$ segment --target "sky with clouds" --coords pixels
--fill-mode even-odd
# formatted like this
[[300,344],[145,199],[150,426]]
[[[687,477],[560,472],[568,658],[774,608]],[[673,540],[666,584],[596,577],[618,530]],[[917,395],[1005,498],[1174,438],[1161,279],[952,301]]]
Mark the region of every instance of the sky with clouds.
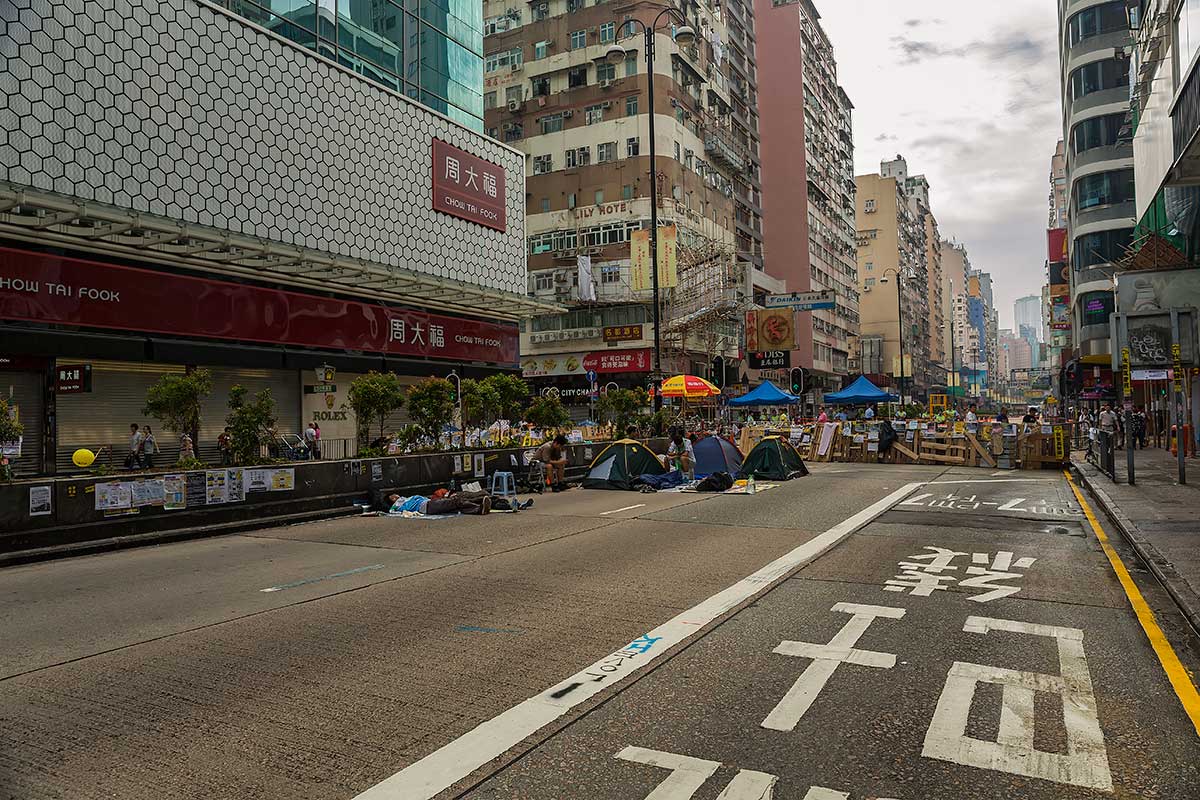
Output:
[[814,0],[836,52],[840,81],[854,104],[855,174],[878,173],[880,160],[904,154],[911,174],[925,174],[931,185],[931,206],[944,236],[966,244],[973,266],[992,273],[1001,327],[1012,327],[1014,299],[1040,291],[1044,276],[1049,162],[1061,133],[1056,4],[1050,0],[1011,0],[1005,3],[963,2],[959,0]]

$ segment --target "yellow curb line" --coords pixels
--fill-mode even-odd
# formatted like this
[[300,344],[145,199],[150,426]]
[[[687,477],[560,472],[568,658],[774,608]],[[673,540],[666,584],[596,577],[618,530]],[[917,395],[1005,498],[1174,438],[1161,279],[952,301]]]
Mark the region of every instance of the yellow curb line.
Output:
[[1200,736],[1200,694],[1157,622],[1155,617],[1121,559],[1111,545],[1108,538],[1069,472],[1064,471],[1067,480],[1124,590],[1127,597],[1185,712]]

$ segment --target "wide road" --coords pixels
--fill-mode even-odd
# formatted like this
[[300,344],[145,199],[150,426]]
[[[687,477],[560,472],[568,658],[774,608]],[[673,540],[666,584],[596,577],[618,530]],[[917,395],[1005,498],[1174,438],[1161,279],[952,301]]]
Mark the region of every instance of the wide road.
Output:
[[434,520],[356,517],[0,570],[0,798],[418,800],[431,797],[628,800],[832,800],[972,798],[1200,798],[1200,707],[1194,688],[1200,645],[1163,592],[1114,537],[1109,553],[1063,474],[892,466],[816,465],[811,476],[748,496],[582,491],[540,497],[530,512]]

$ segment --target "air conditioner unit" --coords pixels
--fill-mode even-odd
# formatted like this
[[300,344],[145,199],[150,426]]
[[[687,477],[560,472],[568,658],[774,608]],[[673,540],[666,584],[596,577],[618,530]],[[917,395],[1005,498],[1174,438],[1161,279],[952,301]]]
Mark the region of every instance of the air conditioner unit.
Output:
[[[554,276],[554,280],[556,284],[564,284],[568,283],[569,279],[567,272],[563,271],[557,271]],[[556,257],[566,257],[567,251],[556,251]]]
[[519,71],[522,65],[518,63],[514,63],[510,65],[510,71],[515,72]]
[[567,109],[562,111],[562,115],[564,119],[571,118],[575,112],[571,109]]
[[612,101],[603,101],[601,104],[602,109],[607,110],[611,109],[613,104]]
[[523,105],[522,101],[518,100],[509,100],[507,103],[507,107],[510,112],[515,113],[519,112]]
[[612,87],[614,83],[614,81],[610,79],[604,79],[599,82],[600,88],[604,89],[608,89]]

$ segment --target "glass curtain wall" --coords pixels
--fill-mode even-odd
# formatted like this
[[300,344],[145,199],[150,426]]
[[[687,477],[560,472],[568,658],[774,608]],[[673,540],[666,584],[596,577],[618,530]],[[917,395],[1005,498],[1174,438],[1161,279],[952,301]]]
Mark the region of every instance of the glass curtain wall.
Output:
[[373,81],[401,93],[473,129],[483,131],[483,37],[482,2],[466,0],[218,0],[225,7],[259,25],[316,52]]

